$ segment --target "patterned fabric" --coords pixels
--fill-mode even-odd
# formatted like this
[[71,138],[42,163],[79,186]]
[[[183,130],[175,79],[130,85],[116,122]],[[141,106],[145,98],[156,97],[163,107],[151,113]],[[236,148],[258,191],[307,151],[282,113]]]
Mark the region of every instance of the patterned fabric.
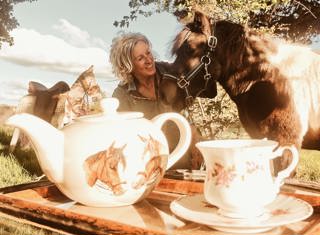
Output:
[[62,128],[64,124],[71,122],[74,118],[79,117],[85,115],[97,113],[101,111],[100,105],[100,101],[103,97],[103,94],[95,78],[93,70],[93,66],[91,66],[80,75],[71,87],[69,91],[64,93],[60,95],[56,110],[51,121],[52,125],[53,125],[59,128]]
[[[16,108],[16,113],[29,113],[38,116],[42,118],[45,116],[47,121],[51,123],[55,128],[61,129],[66,124],[70,122],[75,118],[84,115],[93,114],[101,111],[100,100],[104,97],[99,86],[96,81],[92,66],[91,66],[80,75],[68,91],[55,95],[53,99],[58,99],[55,107],[49,107],[51,105],[41,105],[42,108],[47,107],[47,109],[42,111],[43,115],[39,116],[39,107],[37,106],[37,99],[43,99],[43,97],[39,96],[39,92],[49,92],[55,91],[55,86],[60,83],[65,83],[63,82],[59,82],[53,87],[49,89],[39,83],[31,81],[29,84],[29,94],[21,98],[17,107]],[[14,151],[18,140],[20,140],[20,148],[30,148],[30,142],[26,136],[17,128],[15,128],[10,144],[10,152]],[[44,100],[38,100],[39,102]],[[54,110],[52,115],[52,109]]]

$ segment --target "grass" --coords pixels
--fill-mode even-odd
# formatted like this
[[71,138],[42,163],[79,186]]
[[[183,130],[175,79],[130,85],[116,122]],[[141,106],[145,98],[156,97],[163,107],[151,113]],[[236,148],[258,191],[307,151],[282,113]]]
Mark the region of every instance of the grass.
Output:
[[29,182],[34,178],[31,173],[28,172],[25,168],[20,165],[15,156],[10,154],[11,155],[6,156],[2,154],[0,156],[0,173],[1,171],[0,180],[0,187],[6,187],[4,186],[19,184]]
[[42,172],[35,155],[34,151],[31,149],[26,149],[24,150],[17,147],[13,153],[9,153],[9,146],[13,130],[10,128],[1,128],[0,133],[0,186],[1,187],[9,186],[29,182],[35,180],[38,176],[42,175]]
[[36,235],[34,234],[41,235],[59,235],[59,233],[49,231],[42,229],[36,228],[32,226],[14,221],[8,218],[0,217],[0,234],[3,235],[13,235],[11,234],[18,235]]
[[[5,187],[34,181],[38,177],[42,175],[42,172],[35,155],[34,151],[31,149],[26,149],[24,150],[18,147],[17,147],[13,153],[9,153],[8,151],[13,130],[10,128],[4,127],[0,125],[0,187]],[[36,234],[41,235],[54,235],[59,233],[53,232],[22,223],[6,218],[0,216],[0,234],[28,235],[32,235]]]
[[295,177],[301,180],[306,181],[320,182],[320,151],[312,150],[304,150],[304,149],[300,151],[300,159],[299,163],[297,167],[297,173]]

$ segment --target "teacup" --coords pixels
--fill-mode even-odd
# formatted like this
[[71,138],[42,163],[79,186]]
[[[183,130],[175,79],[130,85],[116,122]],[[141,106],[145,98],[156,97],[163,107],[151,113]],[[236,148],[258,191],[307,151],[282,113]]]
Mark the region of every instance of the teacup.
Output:
[[[203,141],[196,144],[196,146],[200,151],[204,158],[206,166],[206,177],[204,185],[204,194],[205,198],[209,203],[218,207],[218,212],[222,215],[234,218],[255,218],[264,214],[266,205],[274,201],[279,191],[284,179],[294,170],[298,162],[298,152],[295,146],[282,146],[278,147],[278,143],[270,140],[246,139],[231,139],[227,140],[219,140]],[[278,173],[275,178],[272,174],[270,164],[271,160],[282,155],[284,150],[289,150],[292,154],[292,160],[288,167]]]

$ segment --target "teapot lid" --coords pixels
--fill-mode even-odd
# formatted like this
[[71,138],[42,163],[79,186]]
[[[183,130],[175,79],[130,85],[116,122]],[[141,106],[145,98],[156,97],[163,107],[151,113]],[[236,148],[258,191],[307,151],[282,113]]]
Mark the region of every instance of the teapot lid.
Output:
[[75,121],[101,121],[113,119],[122,119],[120,120],[128,119],[132,119],[141,118],[145,115],[141,112],[117,112],[117,109],[119,105],[119,100],[116,98],[111,97],[113,98],[103,98],[100,102],[102,110],[102,112],[98,114],[88,115],[81,116],[77,118],[75,118]]

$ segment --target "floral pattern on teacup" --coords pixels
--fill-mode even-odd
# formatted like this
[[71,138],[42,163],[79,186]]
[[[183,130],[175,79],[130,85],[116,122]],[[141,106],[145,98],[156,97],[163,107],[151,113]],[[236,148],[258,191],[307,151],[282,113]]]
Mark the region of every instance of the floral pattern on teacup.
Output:
[[285,215],[289,214],[290,210],[289,212],[289,209],[277,209],[272,211],[271,210],[271,214],[274,216]]
[[215,183],[218,187],[219,185],[222,186],[229,187],[230,184],[234,179],[237,176],[235,171],[235,167],[233,164],[230,168],[226,168],[220,164],[216,162],[214,165],[213,169],[208,171],[209,177],[209,181],[211,178],[215,178]]
[[255,162],[251,161],[247,161],[246,164],[246,171],[248,174],[252,174],[260,170],[264,170],[264,167],[263,166],[258,164]]
[[214,178],[216,187],[217,186],[222,186],[229,187],[230,185],[237,176],[239,176],[242,181],[244,181],[246,177],[246,176],[257,173],[259,171],[264,171],[264,166],[260,165],[255,162],[247,161],[246,164],[246,173],[242,175],[238,175],[236,171],[236,168],[234,164],[230,166],[226,167],[222,165],[219,163],[215,162],[214,165],[213,169],[208,169],[208,180],[212,180]]
[[218,207],[209,203],[206,201],[202,201],[202,203],[204,206],[204,207],[212,209],[218,209]]

